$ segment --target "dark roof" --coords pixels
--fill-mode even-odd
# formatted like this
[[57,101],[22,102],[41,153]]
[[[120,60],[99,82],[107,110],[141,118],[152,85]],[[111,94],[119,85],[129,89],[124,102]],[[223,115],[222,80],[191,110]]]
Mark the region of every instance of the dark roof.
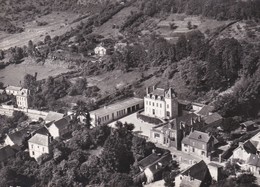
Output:
[[215,122],[223,119],[223,117],[217,113],[214,113],[206,117],[205,118],[205,123],[207,124],[211,124]]
[[208,168],[206,164],[203,160],[198,163],[197,163],[184,171],[180,174],[184,175],[189,176],[195,179],[202,181],[204,181],[209,173],[209,172]]
[[249,140],[247,141],[243,144],[244,151],[245,150],[247,153],[256,154],[257,150],[257,149],[253,143]]
[[255,124],[255,122],[253,121],[247,121],[242,123],[241,124],[241,125],[250,126]]
[[67,127],[70,123],[70,116],[67,116],[59,120],[54,122],[53,124],[59,129],[62,129]]
[[11,149],[13,148],[9,145],[6,146],[0,149],[0,162],[4,161],[11,157],[15,155],[15,153],[14,149]]
[[194,139],[198,141],[205,142],[205,143],[209,142],[209,141],[211,137],[209,134],[203,132],[197,131],[196,130],[192,132],[189,136],[190,139]]
[[165,155],[164,155],[153,163],[148,167],[151,171],[154,174],[158,172],[162,169],[166,167],[168,164],[169,166],[169,164],[172,159],[172,158],[171,154],[167,154]]
[[22,145],[22,142],[24,138],[28,136],[28,130],[29,129],[25,128],[24,129],[16,131],[16,132],[8,134],[7,135],[12,141],[13,143],[19,146]]
[[260,157],[259,156],[254,154],[250,154],[250,155],[247,161],[246,160],[246,164],[258,167],[260,167]]
[[160,158],[160,154],[159,156],[157,153],[153,153],[151,154],[140,161],[139,162],[139,166],[143,168],[144,169],[156,161]]
[[40,134],[45,135],[49,135],[49,132],[47,128],[45,127],[43,127],[39,129],[34,132]]
[[214,109],[214,107],[209,105],[206,105],[203,107],[202,108],[198,113],[200,115],[204,116],[208,116]]

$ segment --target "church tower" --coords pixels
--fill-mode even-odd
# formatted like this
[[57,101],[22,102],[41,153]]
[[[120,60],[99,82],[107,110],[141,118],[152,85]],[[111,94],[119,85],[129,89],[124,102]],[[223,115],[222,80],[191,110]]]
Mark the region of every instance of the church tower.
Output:
[[170,89],[167,92],[166,90],[165,96],[165,100],[166,108],[165,106],[166,114],[166,118],[171,119],[177,117],[178,117],[178,104],[177,97],[172,88],[168,88]]

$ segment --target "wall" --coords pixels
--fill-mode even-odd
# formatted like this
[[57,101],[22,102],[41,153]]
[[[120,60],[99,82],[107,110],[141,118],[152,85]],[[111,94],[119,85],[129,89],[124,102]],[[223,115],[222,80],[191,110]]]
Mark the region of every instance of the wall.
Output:
[[48,128],[48,132],[49,131],[51,135],[54,139],[60,136],[59,129],[53,124]]
[[[145,115],[153,117],[164,118],[166,118],[166,112],[165,107],[166,109],[165,102],[164,100],[157,100],[150,98],[145,97],[144,100]],[[154,115],[153,113],[153,108],[155,113]]]
[[41,155],[45,153],[49,153],[49,147],[36,144],[29,142],[28,141],[29,151],[30,157],[32,157],[36,159],[37,160]]

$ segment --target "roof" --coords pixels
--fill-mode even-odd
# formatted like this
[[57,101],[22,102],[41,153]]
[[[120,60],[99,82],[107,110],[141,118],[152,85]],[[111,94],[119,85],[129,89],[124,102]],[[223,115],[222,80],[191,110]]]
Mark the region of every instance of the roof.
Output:
[[187,125],[191,125],[191,120],[194,119],[192,120],[199,119],[199,116],[193,113],[188,113],[188,114],[178,117],[175,119],[177,124],[180,124],[181,122],[186,124]]
[[12,141],[13,143],[19,146],[22,145],[22,140],[23,142],[24,138],[28,136],[28,128],[24,128],[24,129],[16,131],[17,132],[7,134],[7,138],[8,136]]
[[257,150],[257,149],[253,143],[249,140],[247,141],[243,144],[244,151],[245,150],[247,153],[256,154]]
[[28,142],[29,142],[40,145],[45,146],[49,146],[49,137],[48,135],[44,135],[42,134],[36,133],[33,137],[28,140]]
[[4,161],[11,157],[15,155],[15,153],[14,149],[11,149],[13,148],[9,145],[6,146],[0,149],[0,162]]
[[160,154],[159,156],[157,153],[153,153],[151,154],[140,161],[139,162],[139,166],[143,168],[146,168],[147,167],[156,161],[160,158]]
[[106,106],[90,112],[90,115],[94,114],[97,115],[101,116],[112,113],[116,111],[118,111],[124,108],[142,103],[143,103],[143,99],[137,98],[130,98],[125,100]]
[[171,154],[167,154],[162,156],[161,157],[149,166],[148,167],[153,174],[154,174],[158,172],[163,168],[165,168],[168,164],[169,166],[170,161],[172,160],[172,156]]
[[23,88],[22,87],[12,86],[8,86],[4,89],[7,90],[19,91]]
[[209,134],[203,132],[197,131],[196,130],[192,132],[189,136],[190,139],[194,139],[198,141],[205,142],[205,143],[209,142],[209,141],[211,137]]
[[198,113],[200,115],[204,116],[208,116],[214,109],[214,107],[209,105],[206,105],[203,107],[202,108]]
[[47,128],[45,127],[43,127],[39,129],[34,132],[40,134],[45,135],[49,135],[49,132]]
[[70,124],[70,116],[67,116],[57,121],[53,122],[53,123],[58,129],[62,129],[66,127]]
[[164,96],[165,94],[165,89],[161,88],[155,88],[152,92],[148,93],[151,94],[159,96]]
[[259,155],[251,154],[250,155],[248,159],[247,158],[246,164],[258,167],[260,167],[260,156]]
[[189,176],[193,178],[198,180],[203,181],[206,179],[207,175],[209,175],[209,171],[207,166],[205,162],[202,159],[201,161],[192,166],[185,170],[180,174],[184,175]]
[[223,166],[219,164],[211,162],[207,165],[219,168],[223,168]]
[[56,112],[50,111],[47,115],[45,119],[45,121],[49,122],[54,121],[56,121],[62,118],[63,118],[64,114]]
[[223,117],[217,113],[214,113],[206,117],[205,118],[205,123],[207,124],[211,124],[218,121],[223,119]]
[[241,124],[241,125],[250,126],[255,124],[255,122],[253,121],[247,121],[242,123]]

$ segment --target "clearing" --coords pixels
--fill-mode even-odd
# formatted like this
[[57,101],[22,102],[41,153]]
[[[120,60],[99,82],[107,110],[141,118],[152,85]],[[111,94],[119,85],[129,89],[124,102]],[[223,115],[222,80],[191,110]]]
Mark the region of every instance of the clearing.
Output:
[[[9,34],[2,32],[0,32],[0,49],[7,49],[11,47],[15,47],[16,46],[21,47],[28,44],[28,41],[31,40],[35,43],[44,40],[44,39],[46,35],[50,35],[52,37],[61,35],[65,33],[71,29],[71,28],[75,28],[80,22],[80,21],[73,23],[75,19],[79,18],[79,14],[60,12],[53,12],[53,13],[40,17],[35,20],[27,23],[25,23],[20,27],[24,27],[24,32],[15,34]],[[36,20],[40,22],[46,22],[49,24],[42,26],[37,26],[37,24]]]

